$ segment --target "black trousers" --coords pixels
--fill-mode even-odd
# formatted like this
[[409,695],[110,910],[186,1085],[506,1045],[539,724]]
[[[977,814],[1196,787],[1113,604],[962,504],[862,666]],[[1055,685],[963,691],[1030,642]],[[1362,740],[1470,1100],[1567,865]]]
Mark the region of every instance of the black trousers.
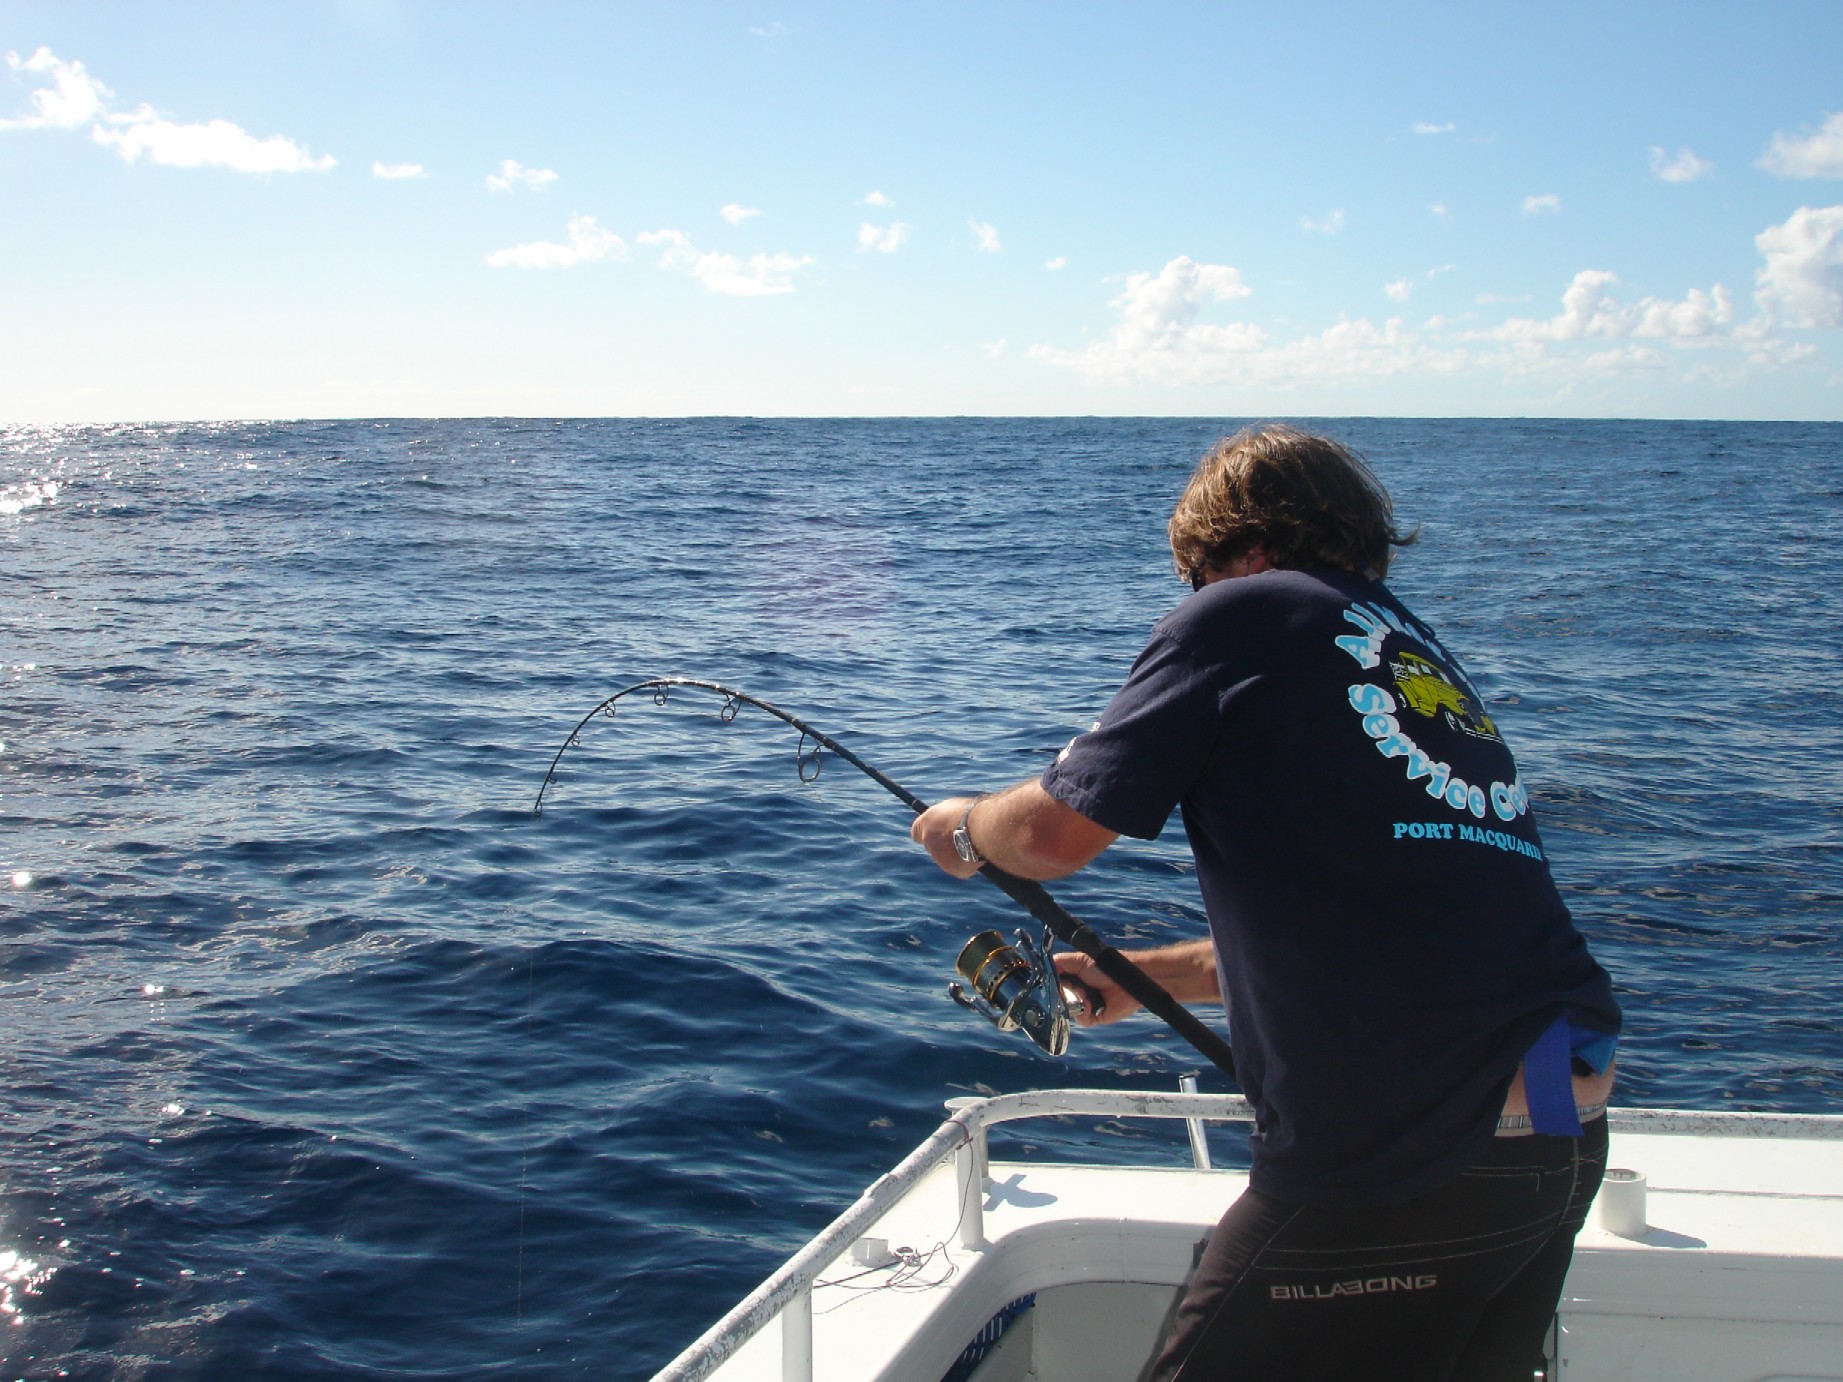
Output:
[[1586,1124],[1583,1138],[1536,1135],[1497,1138],[1478,1162],[1441,1189],[1406,1203],[1360,1209],[1320,1209],[1289,1205],[1248,1190],[1231,1206],[1211,1238],[1150,1377],[1159,1382],[1345,1382],[1528,1382],[1542,1363],[1544,1343],[1579,1231],[1605,1169],[1607,1134],[1604,1116]]

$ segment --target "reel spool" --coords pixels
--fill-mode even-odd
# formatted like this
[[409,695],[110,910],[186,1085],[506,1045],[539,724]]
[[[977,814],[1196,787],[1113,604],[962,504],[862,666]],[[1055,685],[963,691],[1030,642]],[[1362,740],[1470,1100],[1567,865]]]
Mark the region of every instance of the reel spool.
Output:
[[974,989],[971,996],[957,983],[949,983],[948,994],[954,1001],[986,1018],[1001,1032],[1021,1030],[1041,1049],[1054,1057],[1066,1054],[1070,1036],[1070,1003],[1088,1001],[1073,982],[1059,977],[1048,956],[1052,936],[1047,930],[1039,943],[1022,930],[1016,932],[1016,945],[1007,944],[997,930],[989,930],[976,935],[965,944],[955,963],[956,972]]

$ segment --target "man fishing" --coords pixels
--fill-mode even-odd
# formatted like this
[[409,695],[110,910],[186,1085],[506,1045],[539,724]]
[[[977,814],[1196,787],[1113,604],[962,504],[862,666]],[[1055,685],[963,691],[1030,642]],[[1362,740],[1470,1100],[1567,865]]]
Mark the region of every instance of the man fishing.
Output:
[[[1460,664],[1382,582],[1393,550],[1414,540],[1396,527],[1388,492],[1349,449],[1289,427],[1265,425],[1221,442],[1199,463],[1168,524],[1174,561],[1196,592],[1162,620],[1094,729],[1074,739],[1042,776],[990,795],[947,799],[916,817],[911,834],[948,873],[967,878],[986,863],[1028,879],[1053,880],[1084,866],[1122,834],[1151,840],[1180,807],[1209,923],[1209,937],[1127,955],[1182,1002],[1224,1002],[1240,1081],[1255,1113],[1249,1187],[1221,1220],[1178,1308],[1152,1378],[1185,1382],[1225,1379],[1526,1382],[1538,1368],[1577,1232],[1602,1175],[1618,1005],[1558,896],[1513,757]],[[1057,969],[1093,996],[1074,1008],[1081,1025],[1118,1021],[1140,1006],[1082,954],[1062,953]]]

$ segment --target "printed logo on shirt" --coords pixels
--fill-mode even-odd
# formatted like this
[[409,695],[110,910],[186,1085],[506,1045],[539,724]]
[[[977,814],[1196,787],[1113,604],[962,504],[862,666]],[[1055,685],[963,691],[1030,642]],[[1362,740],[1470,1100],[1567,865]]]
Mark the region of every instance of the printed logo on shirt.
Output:
[[[1361,718],[1361,727],[1385,758],[1401,759],[1408,781],[1423,783],[1428,796],[1454,810],[1484,821],[1488,813],[1507,823],[1528,812],[1528,796],[1517,781],[1472,784],[1457,774],[1451,765],[1428,754],[1403,728],[1396,712],[1409,709],[1427,720],[1442,715],[1446,723],[1472,736],[1502,742],[1475,689],[1458,673],[1456,683],[1439,665],[1414,653],[1398,652],[1387,662],[1395,692],[1373,683],[1361,682],[1348,686],[1348,702]],[[1361,632],[1337,637],[1334,643],[1367,671],[1382,667],[1384,643],[1394,633],[1445,656],[1432,634],[1383,606],[1353,601],[1343,618]]]
[[1540,860],[1545,857],[1537,846],[1516,836],[1501,831],[1481,829],[1464,823],[1420,822],[1398,822],[1392,825],[1392,839],[1446,840],[1458,839],[1465,842],[1481,844]]
[[1270,1287],[1270,1297],[1275,1300],[1327,1300],[1335,1298],[1430,1290],[1437,1287],[1437,1274],[1419,1274],[1412,1276],[1381,1276],[1324,1284],[1302,1285],[1274,1285]]
[[1413,653],[1403,652],[1392,658],[1388,665],[1396,686],[1408,708],[1428,718],[1439,716],[1454,730],[1501,742],[1494,723],[1477,703],[1448,679],[1438,665]]

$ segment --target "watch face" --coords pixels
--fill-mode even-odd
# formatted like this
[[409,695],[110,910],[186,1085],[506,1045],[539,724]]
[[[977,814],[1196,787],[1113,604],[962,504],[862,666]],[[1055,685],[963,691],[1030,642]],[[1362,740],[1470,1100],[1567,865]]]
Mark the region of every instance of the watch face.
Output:
[[955,829],[952,836],[953,843],[957,853],[961,859],[967,862],[978,862],[978,857],[971,841],[969,832],[963,826]]

